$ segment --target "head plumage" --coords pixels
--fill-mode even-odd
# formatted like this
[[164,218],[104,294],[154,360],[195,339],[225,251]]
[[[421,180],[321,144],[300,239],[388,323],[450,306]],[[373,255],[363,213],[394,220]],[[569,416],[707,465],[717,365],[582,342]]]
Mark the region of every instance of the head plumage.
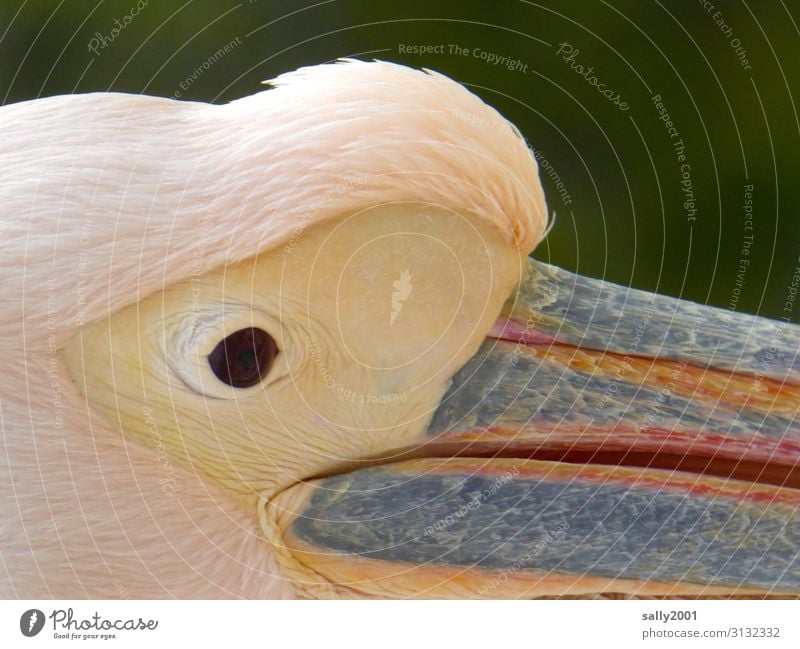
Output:
[[20,304],[27,304],[25,313],[4,313],[3,337],[15,336],[23,317],[28,336],[46,336],[46,319],[23,295],[41,296],[62,340],[83,325],[176,282],[276,246],[291,246],[307,227],[331,217],[380,204],[410,201],[431,203],[493,221],[526,253],[544,236],[547,214],[535,161],[521,134],[502,116],[461,85],[444,76],[391,63],[350,61],[303,68],[270,81],[273,88],[222,106],[115,93],[63,96],[10,105],[0,109],[0,164],[8,171],[0,186],[0,198],[6,218],[4,284]]

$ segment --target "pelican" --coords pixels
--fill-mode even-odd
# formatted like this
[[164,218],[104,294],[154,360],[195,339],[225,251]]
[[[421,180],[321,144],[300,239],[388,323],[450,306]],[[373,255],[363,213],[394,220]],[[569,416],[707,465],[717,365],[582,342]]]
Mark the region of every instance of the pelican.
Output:
[[575,596],[787,596],[800,594],[800,481],[796,467],[800,451],[800,327],[695,304],[574,274],[528,257],[549,229],[548,211],[534,158],[521,132],[464,87],[440,74],[383,62],[340,61],[280,75],[268,89],[222,106],[115,93],[43,98],[0,108],[0,201],[3,209],[2,336],[0,511],[0,596],[26,598],[406,597],[519,598]]

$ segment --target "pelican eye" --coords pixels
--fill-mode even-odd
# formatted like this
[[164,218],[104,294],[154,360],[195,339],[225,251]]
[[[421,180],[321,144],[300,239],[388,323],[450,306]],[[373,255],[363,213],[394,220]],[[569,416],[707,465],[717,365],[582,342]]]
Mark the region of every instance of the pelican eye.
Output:
[[279,352],[276,342],[268,333],[261,329],[255,328],[245,328],[231,334],[218,343],[208,357],[209,364],[216,377],[221,381],[235,388],[246,388],[257,384],[266,376]]

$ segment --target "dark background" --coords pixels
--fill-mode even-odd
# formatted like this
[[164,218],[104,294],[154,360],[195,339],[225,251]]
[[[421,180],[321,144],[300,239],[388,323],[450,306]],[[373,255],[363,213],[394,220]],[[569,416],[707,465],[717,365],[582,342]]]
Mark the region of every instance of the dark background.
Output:
[[[742,2],[689,0],[586,2],[504,2],[327,0],[318,2],[261,0],[180,1],[152,0],[103,48],[89,49],[92,38],[106,37],[136,9],[137,0],[3,0],[0,9],[0,95],[3,104],[53,94],[115,90],[221,103],[261,90],[260,82],[285,71],[346,56],[383,59],[436,69],[467,85],[512,120],[559,174],[573,202],[565,206],[547,174],[542,173],[550,207],[558,213],[557,225],[536,256],[573,270],[634,286],[774,317],[800,317],[783,309],[792,275],[800,262],[799,172],[800,6],[786,1]],[[697,210],[693,223],[684,207],[680,164],[651,99],[660,93],[685,145]],[[621,112],[555,53],[563,41],[580,50],[573,63],[594,67],[594,75],[631,107]],[[519,60],[526,72],[492,65],[474,55],[475,49]],[[745,184],[753,184],[753,231],[746,231],[742,206]],[[400,45],[445,45],[444,54],[401,54]],[[749,267],[737,284],[743,241],[753,234]],[[205,68],[216,51],[238,38],[235,48]],[[745,69],[735,51],[738,44],[752,69]],[[466,56],[449,53],[451,44],[467,50]]]

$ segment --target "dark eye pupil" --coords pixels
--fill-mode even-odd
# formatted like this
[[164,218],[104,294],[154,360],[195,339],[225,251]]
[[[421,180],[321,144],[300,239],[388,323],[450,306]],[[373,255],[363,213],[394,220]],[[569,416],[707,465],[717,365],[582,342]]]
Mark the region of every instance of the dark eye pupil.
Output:
[[258,384],[268,372],[279,351],[277,345],[271,336],[263,330],[255,328],[246,328],[232,333],[218,344],[208,357],[210,366],[215,375],[223,382],[234,387],[241,388],[249,387]]

